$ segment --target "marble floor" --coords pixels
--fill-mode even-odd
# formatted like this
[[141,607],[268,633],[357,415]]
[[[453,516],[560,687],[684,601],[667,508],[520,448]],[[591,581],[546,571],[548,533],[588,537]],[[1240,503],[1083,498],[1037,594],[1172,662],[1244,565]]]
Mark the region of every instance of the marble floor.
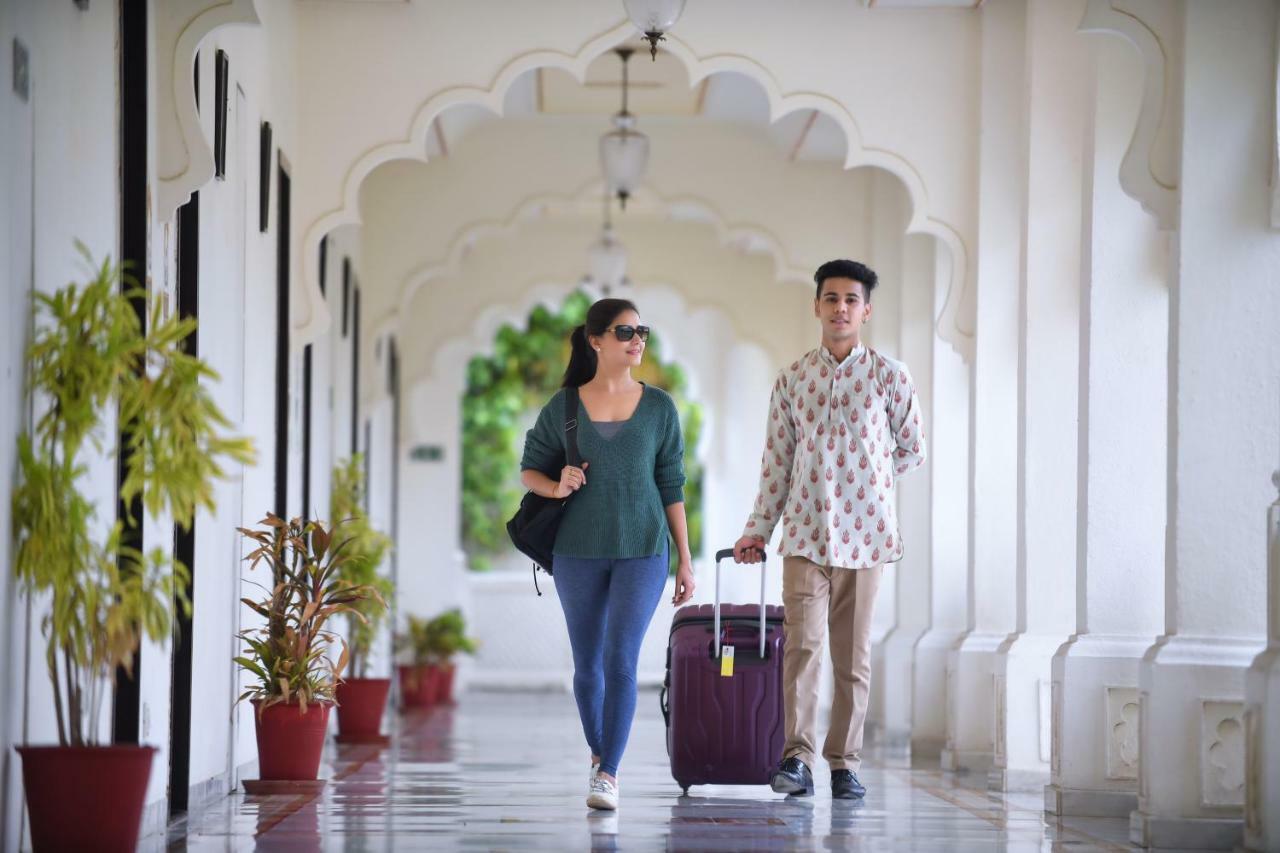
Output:
[[[329,745],[321,775],[330,779],[320,796],[248,796],[238,792],[171,828],[167,849],[176,851],[647,850],[911,850],[928,851],[1129,850],[1125,819],[1047,820],[1037,794],[992,794],[978,786],[979,779],[920,767],[872,752],[859,776],[870,789],[865,802],[833,801],[825,788],[826,767],[820,767],[818,795],[812,798],[785,798],[759,786],[694,787],[686,797],[671,779],[656,692],[643,692],[629,748],[620,773],[622,804],[617,813],[591,812],[584,804],[588,762],[571,696],[545,693],[475,693],[464,696],[458,706],[396,719],[392,747]],[[143,849],[165,850],[162,838],[145,839]]]

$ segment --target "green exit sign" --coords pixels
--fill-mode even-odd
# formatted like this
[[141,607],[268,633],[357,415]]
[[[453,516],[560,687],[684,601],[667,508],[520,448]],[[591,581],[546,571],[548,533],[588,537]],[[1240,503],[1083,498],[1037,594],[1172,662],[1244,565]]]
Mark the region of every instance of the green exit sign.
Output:
[[444,448],[439,445],[416,445],[410,451],[410,460],[417,462],[436,462],[442,460],[444,456]]

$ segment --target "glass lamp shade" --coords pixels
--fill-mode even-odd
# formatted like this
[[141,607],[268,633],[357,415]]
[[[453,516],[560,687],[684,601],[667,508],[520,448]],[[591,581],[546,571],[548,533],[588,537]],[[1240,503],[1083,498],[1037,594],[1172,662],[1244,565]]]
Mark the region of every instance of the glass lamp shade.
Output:
[[589,278],[597,285],[607,290],[623,285],[625,280],[628,255],[626,248],[614,236],[611,227],[605,225],[599,238],[588,249]]
[[684,10],[686,0],[624,0],[624,6],[630,20],[645,36],[650,43],[652,57],[656,59],[657,44],[676,22]]
[[627,199],[641,182],[646,171],[649,155],[649,139],[644,133],[620,126],[602,136],[600,143],[600,155],[602,168],[610,193],[616,194],[624,210]]

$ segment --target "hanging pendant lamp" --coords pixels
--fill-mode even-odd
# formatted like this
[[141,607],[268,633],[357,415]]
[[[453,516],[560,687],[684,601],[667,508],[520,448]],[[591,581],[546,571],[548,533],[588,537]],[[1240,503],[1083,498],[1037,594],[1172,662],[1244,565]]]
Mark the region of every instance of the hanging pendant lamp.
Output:
[[621,207],[625,211],[626,202],[641,181],[647,168],[649,153],[649,138],[636,129],[635,117],[627,110],[628,78],[628,61],[634,52],[633,48],[619,48],[615,50],[622,63],[622,109],[612,119],[614,130],[608,132],[600,139],[600,155],[602,168],[609,191],[618,197]]
[[608,296],[613,289],[625,286],[629,281],[626,275],[628,252],[613,230],[610,214],[610,196],[607,191],[603,197],[603,220],[600,236],[587,248],[588,273],[584,278],[584,282],[599,287],[603,295]]
[[650,43],[652,60],[656,61],[658,42],[665,40],[665,33],[670,30],[683,12],[686,0],[624,0],[624,7],[632,23],[642,32],[645,39]]

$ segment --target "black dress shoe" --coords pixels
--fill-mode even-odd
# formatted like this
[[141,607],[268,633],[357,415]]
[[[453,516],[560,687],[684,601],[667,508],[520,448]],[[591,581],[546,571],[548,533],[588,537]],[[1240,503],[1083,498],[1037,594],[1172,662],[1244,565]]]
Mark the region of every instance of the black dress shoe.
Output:
[[795,795],[809,796],[814,794],[814,786],[811,771],[801,760],[795,757],[791,757],[782,761],[778,769],[774,774],[771,780],[771,787],[774,792]]
[[831,775],[832,795],[833,799],[861,799],[865,796],[866,790],[854,772],[845,769],[833,770]]

